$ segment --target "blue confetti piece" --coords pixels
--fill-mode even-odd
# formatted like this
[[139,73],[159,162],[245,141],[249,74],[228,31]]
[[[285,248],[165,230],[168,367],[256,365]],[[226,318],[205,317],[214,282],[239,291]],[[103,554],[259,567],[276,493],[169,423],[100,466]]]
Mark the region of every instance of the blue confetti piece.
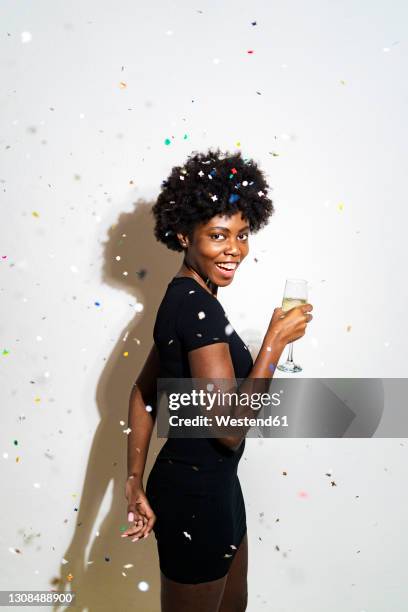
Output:
[[100,302],[95,302],[94,305],[99,306],[100,306]]
[[240,199],[240,196],[237,194],[231,194],[229,198],[229,203],[234,203]]
[[276,368],[275,364],[271,363],[270,365],[269,363],[269,369],[272,371],[270,372],[274,372]]

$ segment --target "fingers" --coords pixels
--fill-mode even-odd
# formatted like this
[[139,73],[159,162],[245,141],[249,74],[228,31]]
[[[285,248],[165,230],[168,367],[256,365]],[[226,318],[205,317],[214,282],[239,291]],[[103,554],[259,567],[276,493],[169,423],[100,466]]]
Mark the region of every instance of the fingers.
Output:
[[156,518],[154,514],[148,518],[146,518],[146,521],[141,531],[140,535],[141,539],[142,537],[146,538],[150,533],[154,524]]
[[134,522],[134,524],[124,531],[121,537],[140,536],[140,533],[144,526],[146,519],[143,517],[139,516]]
[[121,536],[122,537],[132,538],[132,542],[148,537],[156,520],[156,516],[152,512],[151,515],[148,519],[146,515],[139,515],[134,525],[128,528]]

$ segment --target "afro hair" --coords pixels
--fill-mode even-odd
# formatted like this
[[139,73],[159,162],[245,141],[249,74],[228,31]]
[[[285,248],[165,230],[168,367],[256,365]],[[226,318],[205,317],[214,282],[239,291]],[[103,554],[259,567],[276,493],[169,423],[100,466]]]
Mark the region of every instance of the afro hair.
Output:
[[240,151],[233,154],[223,154],[218,147],[205,153],[192,152],[183,167],[175,166],[166,180],[162,181],[162,189],[152,210],[155,220],[154,235],[158,241],[163,243],[171,250],[184,251],[177,237],[177,231],[191,236],[195,226],[207,222],[216,215],[230,216],[239,211],[248,223],[253,234],[264,226],[274,211],[272,200],[267,197],[268,185],[262,172],[253,160],[243,159]]

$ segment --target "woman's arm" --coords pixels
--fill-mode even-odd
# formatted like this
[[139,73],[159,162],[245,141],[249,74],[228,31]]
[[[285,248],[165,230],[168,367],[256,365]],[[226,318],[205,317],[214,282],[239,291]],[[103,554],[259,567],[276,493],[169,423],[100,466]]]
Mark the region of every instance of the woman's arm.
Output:
[[[234,370],[228,343],[216,343],[189,352],[189,361],[192,378],[217,379],[225,379],[236,385]],[[267,334],[251,371],[246,379],[236,389],[237,393],[246,393],[250,395],[254,390],[255,382],[251,379],[264,379],[256,383],[257,392],[267,392],[269,385],[266,386],[265,382],[273,377],[273,372],[270,367],[270,363],[277,364],[286,344],[277,337],[272,338]],[[216,438],[223,444],[234,451],[239,448],[245,436],[228,437]],[[223,409],[217,410],[218,406],[214,406],[213,413],[222,413]],[[248,408],[248,416],[253,416],[253,410]],[[236,390],[229,388],[230,392]],[[235,409],[231,408],[231,412]]]
[[[237,388],[234,370],[228,343],[222,342],[201,347],[189,352],[188,356],[192,378],[215,379],[225,379],[232,382],[228,391],[249,396],[254,392],[261,393],[267,392],[281,354],[288,342],[292,342],[304,335],[307,323],[313,318],[307,311],[314,309],[310,303],[292,309],[284,314],[281,308],[275,309],[259,353],[247,378]],[[230,436],[217,438],[223,444],[236,452],[246,435]],[[247,407],[237,410],[236,405],[231,404],[229,408],[238,416],[253,416],[252,408]],[[225,410],[225,406],[221,407],[215,402],[213,413],[220,414]]]
[[[132,388],[129,403],[128,422],[128,426],[131,430],[128,436],[127,459],[128,476],[132,474],[137,483],[143,486],[143,477],[148,450],[152,432],[156,418],[157,405],[156,384],[160,364],[158,352],[154,343],[152,348],[141,372]],[[151,406],[151,411],[146,410],[146,406]]]

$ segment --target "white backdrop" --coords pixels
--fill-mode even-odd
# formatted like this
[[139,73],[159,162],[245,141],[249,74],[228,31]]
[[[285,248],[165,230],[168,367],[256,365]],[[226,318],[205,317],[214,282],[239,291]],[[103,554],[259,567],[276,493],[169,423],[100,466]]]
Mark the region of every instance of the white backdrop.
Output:
[[[167,285],[182,259],[154,242],[150,210],[164,177],[193,151],[216,146],[254,158],[267,173],[276,212],[267,228],[250,240],[251,252],[232,284],[219,295],[232,324],[247,342],[259,345],[274,308],[280,304],[286,277],[307,278],[314,317],[304,338],[294,344],[294,354],[308,377],[407,377],[406,256],[407,93],[407,4],[401,1],[346,0],[218,2],[80,2],[3,0],[0,11],[1,121],[0,175],[1,235],[1,435],[2,522],[0,535],[1,589],[50,589],[61,575],[81,597],[83,609],[159,611],[159,571],[154,536],[133,544],[119,537],[125,521],[126,436],[119,421],[126,420],[129,391],[150,348],[155,313]],[[238,470],[247,506],[249,550],[249,611],[302,612],[406,612],[408,593],[405,576],[407,512],[406,477],[407,443],[404,439],[249,440]],[[163,442],[153,436],[145,476]]]

